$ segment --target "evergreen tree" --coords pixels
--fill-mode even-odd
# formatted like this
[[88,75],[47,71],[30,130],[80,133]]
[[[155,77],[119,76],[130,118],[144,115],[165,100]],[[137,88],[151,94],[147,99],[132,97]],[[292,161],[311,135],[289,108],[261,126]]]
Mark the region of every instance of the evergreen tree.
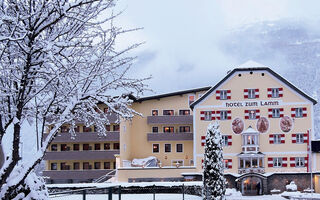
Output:
[[220,132],[219,125],[218,121],[214,123],[209,125],[207,129],[205,150],[203,166],[204,170],[203,179],[204,186],[203,191],[204,200],[225,200],[225,191],[226,191],[224,174],[223,173],[224,169],[223,165],[222,142],[222,138]]

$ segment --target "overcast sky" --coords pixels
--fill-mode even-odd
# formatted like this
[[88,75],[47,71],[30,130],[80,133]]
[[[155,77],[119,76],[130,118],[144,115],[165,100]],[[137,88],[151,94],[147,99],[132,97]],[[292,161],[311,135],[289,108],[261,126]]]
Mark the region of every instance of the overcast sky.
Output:
[[147,93],[146,95],[162,93],[213,85],[217,83],[224,76],[228,70],[238,66],[251,57],[241,58],[228,54],[221,50],[221,41],[228,34],[233,31],[238,30],[247,25],[263,21],[274,21],[282,19],[292,19],[306,21],[311,21],[319,18],[320,1],[268,0],[223,0],[219,1],[207,0],[192,1],[186,0],[163,0],[159,1],[151,0],[119,0],[116,10],[126,10],[115,22],[119,25],[126,28],[144,27],[144,29],[136,32],[128,34],[120,39],[118,45],[125,46],[129,43],[145,41],[146,43],[134,52],[138,56],[138,60],[131,73],[135,76],[144,77],[150,75],[153,77],[148,83],[155,93]]

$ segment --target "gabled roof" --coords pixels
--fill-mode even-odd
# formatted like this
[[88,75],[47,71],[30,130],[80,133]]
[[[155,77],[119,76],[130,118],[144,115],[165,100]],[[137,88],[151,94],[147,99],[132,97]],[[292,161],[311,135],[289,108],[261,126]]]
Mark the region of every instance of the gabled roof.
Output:
[[162,94],[158,95],[150,96],[139,98],[134,99],[135,102],[140,102],[148,100],[164,98],[164,97],[168,97],[172,96],[181,95],[189,93],[193,93],[203,91],[207,91],[211,88],[209,85],[208,87],[204,87],[192,89],[179,91],[175,92]]
[[[190,105],[191,110],[192,109],[200,102],[210,94],[216,89],[229,78],[234,74],[237,72],[248,71],[260,71],[264,70],[268,72],[277,78],[284,83],[289,87],[304,97],[310,101],[314,104],[318,103],[317,102],[317,101],[295,86],[287,80],[269,68],[268,67],[252,67],[244,68],[244,66],[248,66],[249,63],[252,66],[257,66],[257,64],[259,64],[261,66],[261,64],[250,61],[240,66],[242,68],[236,68],[231,71],[220,81],[214,86],[210,88],[207,92],[194,102]],[[256,63],[253,65],[251,64]]]

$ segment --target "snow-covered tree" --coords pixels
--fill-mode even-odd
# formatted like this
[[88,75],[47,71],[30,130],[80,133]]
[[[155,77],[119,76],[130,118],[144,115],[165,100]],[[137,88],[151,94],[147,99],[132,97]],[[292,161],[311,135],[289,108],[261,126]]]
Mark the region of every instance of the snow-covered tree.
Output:
[[[3,145],[10,145],[11,152],[7,154],[3,165],[0,170],[0,199],[46,199],[48,195],[42,179],[35,176],[33,169],[39,164],[48,146],[55,136],[62,124],[71,124],[70,133],[75,136],[74,128],[76,120],[84,121],[86,126],[95,125],[101,134],[105,134],[105,126],[108,122],[108,114],[115,113],[125,119],[132,118],[135,113],[130,107],[132,94],[139,95],[145,88],[144,79],[137,79],[130,77],[129,69],[135,58],[129,55],[129,51],[140,45],[134,44],[122,49],[115,45],[117,36],[133,30],[124,30],[114,25],[113,20],[117,15],[113,15],[114,0],[57,0],[53,1],[43,0],[0,0],[0,146],[4,136],[10,134],[14,135],[12,141]],[[41,145],[38,151],[34,153],[32,158],[20,159],[21,126],[28,121],[35,126],[34,134],[43,135],[48,124],[53,126],[46,138],[41,138]],[[107,114],[97,108],[97,103],[105,103],[109,108]]]
[[222,147],[222,139],[219,127],[219,123],[215,122],[208,125],[206,135],[206,139],[204,159],[203,166],[204,170],[203,175],[203,200],[225,200],[225,194],[226,188],[225,184],[226,182],[224,176],[223,156]]

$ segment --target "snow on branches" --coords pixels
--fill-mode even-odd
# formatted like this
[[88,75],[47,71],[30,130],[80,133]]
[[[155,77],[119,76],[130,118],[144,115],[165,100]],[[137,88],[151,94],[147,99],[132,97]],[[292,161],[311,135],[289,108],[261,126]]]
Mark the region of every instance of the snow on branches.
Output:
[[204,156],[203,169],[204,167],[203,178],[204,187],[203,190],[203,200],[221,200],[225,199],[225,192],[226,190],[224,174],[223,158],[222,145],[222,139],[219,127],[219,123],[215,122],[208,125],[206,136],[205,152]]
[[[104,124],[108,124],[108,115],[115,114],[125,119],[131,119],[136,112],[130,108],[132,94],[138,96],[145,90],[144,79],[137,79],[129,76],[128,71],[136,57],[129,56],[128,52],[141,44],[135,44],[119,50],[115,47],[116,38],[120,35],[129,32],[119,27],[115,27],[112,22],[117,15],[113,15],[112,9],[115,4],[114,0],[68,0],[50,1],[44,0],[14,1],[0,0],[0,145],[4,135],[8,133],[8,127],[13,126],[12,152],[8,155],[0,171],[0,199],[23,199],[17,196],[23,192],[27,197],[35,187],[28,186],[33,169],[41,160],[46,149],[63,123],[74,125],[77,120],[84,121],[85,125],[95,124],[102,134],[106,131]],[[19,156],[21,132],[21,125],[27,121],[37,125],[34,134],[43,135],[46,125],[50,124],[54,127],[45,139],[41,140],[41,147],[27,163]],[[97,112],[97,103],[102,103],[108,106],[108,113]]]

